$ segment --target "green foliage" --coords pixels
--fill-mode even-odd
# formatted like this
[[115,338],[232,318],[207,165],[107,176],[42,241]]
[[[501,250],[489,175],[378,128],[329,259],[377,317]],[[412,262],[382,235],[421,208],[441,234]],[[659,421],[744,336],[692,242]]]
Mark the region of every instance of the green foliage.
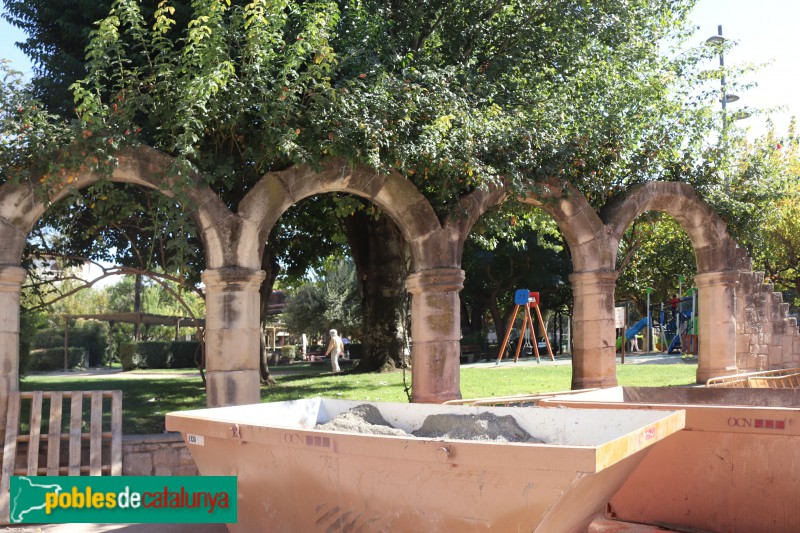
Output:
[[762,137],[751,143],[741,139],[737,151],[738,157],[728,177],[729,187],[718,191],[709,197],[713,206],[727,221],[730,229],[738,243],[746,247],[753,261],[754,269],[764,271],[769,281],[775,284],[776,289],[784,292],[786,302],[791,303],[795,313],[800,304],[800,190],[800,143],[793,120],[786,135],[778,135],[772,128]]
[[110,0],[2,0],[5,7],[3,18],[23,30],[27,38],[17,45],[32,61],[34,74],[33,92],[44,101],[49,110],[65,114],[74,108],[73,98],[67,87],[85,75],[84,64],[85,49],[93,23],[106,15],[110,6]]
[[195,361],[200,361],[200,343],[197,341],[174,341],[169,344],[170,355],[170,368],[197,368],[197,364]]
[[650,299],[652,305],[669,300],[679,289],[679,275],[684,277],[683,285],[684,292],[690,288],[696,271],[696,262],[692,244],[688,236],[677,221],[665,214],[655,212],[640,215],[628,229],[621,240],[618,252],[617,266],[620,273],[616,284],[615,296],[618,301],[627,300],[637,303],[639,316],[646,315],[646,291],[648,287],[653,289]]
[[124,370],[145,369],[171,369],[196,368],[195,358],[200,344],[196,341],[144,341],[142,342],[128,342],[120,344],[120,361]]
[[460,295],[471,319],[467,328],[462,315],[462,334],[466,335],[473,332],[482,337],[487,331],[482,323],[476,323],[478,318],[489,312],[497,331],[505,330],[505,315],[512,307],[514,290],[526,288],[540,293],[543,312],[561,309],[572,302],[567,276],[571,270],[566,246],[554,221],[539,209],[522,209],[519,205],[510,204],[483,216],[465,244],[462,265],[466,274],[465,285]]
[[354,264],[350,261],[339,260],[331,263],[324,271],[322,282],[305,282],[288,300],[283,315],[283,319],[288,331],[298,334],[325,335],[331,328],[346,332],[351,336],[357,336],[361,329],[361,309]]
[[120,346],[120,360],[124,370],[143,369],[162,369],[171,368],[172,360],[172,353],[170,349],[170,343],[161,341],[146,342],[137,342],[127,343]]
[[130,342],[124,342],[119,344],[118,353],[119,360],[124,371],[129,371],[137,368],[134,362],[134,357],[136,353],[136,343]]
[[297,345],[287,345],[279,347],[282,359],[284,357],[290,360],[298,359],[298,355],[302,359],[302,355],[299,351]]
[[31,359],[30,354],[33,344],[34,337],[38,329],[44,327],[46,320],[44,316],[41,312],[23,310],[20,314],[19,349],[19,373],[23,377],[29,369]]
[[[89,352],[89,362],[91,366],[99,366],[105,363],[106,353],[108,345],[108,324],[94,321],[81,321],[76,325],[70,325],[67,331],[67,339],[69,347],[78,349],[82,352]],[[38,330],[33,337],[32,344],[34,348],[41,349],[63,349],[64,339],[63,323],[61,328],[50,328]]]
[[[47,371],[62,370],[65,368],[64,359],[64,348],[62,347],[35,349],[30,350],[25,366],[29,371]],[[70,347],[67,351],[67,369],[85,365],[85,349],[76,347]]]
[[[185,175],[191,165],[224,191],[243,191],[265,172],[338,154],[382,169],[395,168],[407,176],[439,207],[450,205],[465,191],[503,177],[522,190],[536,177],[561,177],[573,181],[598,205],[625,184],[652,179],[707,179],[709,156],[695,157],[703,147],[712,116],[701,103],[712,98],[698,90],[690,69],[700,58],[714,53],[707,47],[665,59],[660,45],[680,40],[692,1],[601,1],[577,5],[572,1],[514,3],[467,0],[456,2],[290,2],[231,4],[217,0],[197,0],[186,10],[181,3],[140,4],[132,0],[117,0],[92,32],[86,56],[87,77],[73,85],[83,133],[120,147],[137,136],[153,146],[182,158],[173,172]],[[18,2],[10,0],[14,20],[44,27],[47,15],[37,12],[26,22]]]

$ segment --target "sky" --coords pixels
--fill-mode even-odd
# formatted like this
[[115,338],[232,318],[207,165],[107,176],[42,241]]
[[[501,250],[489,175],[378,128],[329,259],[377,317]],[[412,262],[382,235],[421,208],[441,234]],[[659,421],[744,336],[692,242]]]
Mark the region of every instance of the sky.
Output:
[[[732,66],[749,63],[760,64],[769,63],[747,81],[756,81],[757,87],[738,95],[742,99],[728,106],[732,111],[743,106],[765,109],[781,108],[771,115],[779,134],[785,133],[792,116],[800,115],[800,100],[793,97],[800,92],[800,36],[796,26],[800,20],[800,0],[699,0],[691,16],[691,20],[698,30],[690,44],[703,43],[706,38],[717,34],[719,24],[723,26],[723,35],[737,44],[725,54],[725,63]],[[0,58],[10,59],[15,69],[30,74],[32,69],[26,57],[14,46],[15,42],[24,40],[24,34],[3,20],[0,20]],[[766,130],[766,116],[756,115],[740,122],[740,126],[749,128],[752,137],[760,135]],[[713,68],[718,62],[708,64],[706,68]]]
[[[770,63],[753,75],[752,80],[758,85],[754,88],[739,95],[741,99],[737,102],[728,104],[731,110],[744,106],[764,109],[778,107],[784,108],[772,115],[778,134],[785,133],[792,116],[800,116],[800,37],[797,27],[800,16],[800,0],[699,0],[690,18],[699,29],[696,34],[696,42],[701,42],[718,32],[718,26],[722,24],[723,36],[734,41],[737,45],[725,54],[725,65],[757,64]],[[739,122],[739,126],[750,128],[752,135],[761,135],[766,129],[766,117],[757,115]]]

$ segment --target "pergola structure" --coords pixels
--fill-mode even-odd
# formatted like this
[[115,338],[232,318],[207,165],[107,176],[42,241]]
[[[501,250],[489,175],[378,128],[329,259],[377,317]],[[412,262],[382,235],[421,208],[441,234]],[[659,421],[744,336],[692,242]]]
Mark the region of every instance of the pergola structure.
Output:
[[155,314],[138,312],[112,312],[110,313],[88,314],[65,314],[61,316],[64,322],[64,358],[65,370],[67,370],[68,360],[68,325],[70,320],[77,319],[95,320],[109,323],[110,330],[113,331],[115,323],[127,323],[139,326],[144,325],[146,330],[152,325],[170,326],[175,328],[175,339],[177,342],[179,335],[179,329],[182,327],[192,327],[200,329],[205,327],[205,320],[201,318],[159,315]]

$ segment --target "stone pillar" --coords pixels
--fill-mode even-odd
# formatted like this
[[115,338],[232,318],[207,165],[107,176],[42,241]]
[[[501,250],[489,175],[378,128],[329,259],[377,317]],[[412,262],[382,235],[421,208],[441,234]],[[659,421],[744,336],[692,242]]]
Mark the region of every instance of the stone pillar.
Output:
[[600,271],[577,272],[570,275],[574,300],[573,325],[573,343],[572,362],[573,366],[572,389],[613,387],[617,385],[614,312],[614,295],[617,272],[613,270],[598,270]]
[[698,288],[698,359],[697,382],[702,384],[710,378],[737,373],[736,356],[736,284],[740,272],[732,270],[696,274],[695,283]]
[[19,340],[20,318],[20,295],[21,287],[27,275],[27,271],[17,266],[0,266],[0,435],[4,437],[9,394],[18,390],[19,380]]
[[429,403],[437,403],[461,398],[460,387],[460,305],[459,292],[463,287],[465,272],[457,268],[439,268],[413,273],[406,279],[407,291],[412,294],[411,320],[412,346],[412,402]]
[[212,407],[256,403],[260,402],[260,381],[259,368],[260,338],[259,331],[260,311],[259,288],[266,275],[263,271],[240,268],[221,268],[203,272],[202,279],[206,286],[206,312],[205,345],[207,377],[207,406]]

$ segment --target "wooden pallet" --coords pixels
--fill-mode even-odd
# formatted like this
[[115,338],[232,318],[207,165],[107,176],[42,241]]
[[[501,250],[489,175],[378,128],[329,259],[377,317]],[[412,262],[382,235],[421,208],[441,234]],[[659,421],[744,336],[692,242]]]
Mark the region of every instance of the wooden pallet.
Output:
[[[3,451],[2,474],[0,481],[0,523],[8,523],[10,477],[20,475],[34,476],[51,475],[107,475],[118,476],[122,474],[122,391],[49,391],[15,392],[9,395],[5,440]],[[110,429],[103,432],[103,398],[110,398]],[[24,401],[30,404],[26,433],[21,427],[21,405]],[[83,410],[84,398],[90,398],[90,415],[87,423],[89,432],[84,431]],[[42,409],[45,399],[49,404],[49,417],[46,434],[42,428]],[[86,440],[88,443],[88,464],[82,464],[83,460]],[[46,453],[46,466],[40,466],[40,457]],[[65,399],[69,401],[68,424],[66,416]],[[62,442],[68,442],[68,449],[62,449]],[[24,457],[21,466],[19,455]]]
[[800,388],[800,368],[791,368],[778,370],[744,373],[714,378],[710,378],[706,383],[706,387],[745,388],[786,388],[793,389]]

